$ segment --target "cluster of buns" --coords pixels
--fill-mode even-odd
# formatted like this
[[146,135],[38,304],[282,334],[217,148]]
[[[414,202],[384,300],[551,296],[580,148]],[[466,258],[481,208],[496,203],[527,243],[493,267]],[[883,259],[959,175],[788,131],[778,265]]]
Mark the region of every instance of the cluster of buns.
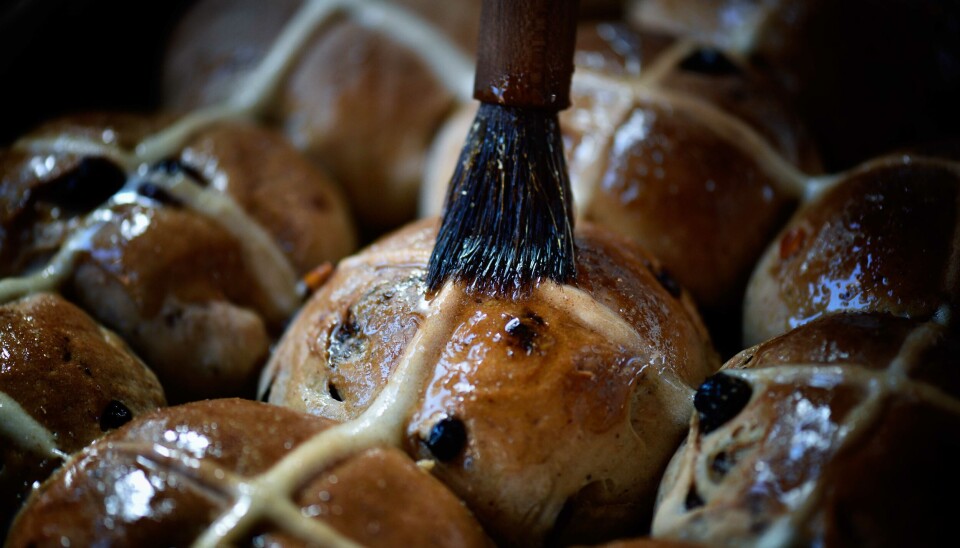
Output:
[[[794,45],[838,15],[830,2],[757,1],[583,2],[570,107],[560,115],[576,208],[577,279],[562,285],[547,281],[518,296],[475,295],[455,282],[429,293],[424,281],[445,189],[476,106],[469,101],[479,1],[291,0],[272,2],[203,0],[190,11],[173,36],[163,70],[166,110],[152,114],[79,114],[48,122],[0,151],[0,530],[8,546],[57,545],[453,546],[598,544],[816,545],[935,544],[947,539],[952,508],[935,495],[960,487],[952,462],[960,453],[960,343],[954,318],[960,298],[960,155],[954,142],[920,143],[944,135],[942,128],[911,135],[914,145],[873,157],[879,148],[903,145],[880,133],[850,144],[821,138],[831,125],[808,114],[821,86],[795,52],[772,38],[780,28]],[[893,120],[900,126],[923,116],[906,108]],[[960,53],[938,42],[939,60]]]
[[142,116],[105,114],[77,116],[53,121],[24,136],[0,157],[4,169],[2,249],[4,260],[0,290],[5,300],[36,290],[61,290],[107,327],[119,333],[159,375],[173,401],[234,394],[245,386],[252,386],[272,340],[298,305],[297,279],[315,266],[348,255],[356,245],[355,230],[340,193],[326,175],[312,165],[279,135],[248,123],[222,122],[197,132],[152,163],[140,162],[133,148],[169,120]]

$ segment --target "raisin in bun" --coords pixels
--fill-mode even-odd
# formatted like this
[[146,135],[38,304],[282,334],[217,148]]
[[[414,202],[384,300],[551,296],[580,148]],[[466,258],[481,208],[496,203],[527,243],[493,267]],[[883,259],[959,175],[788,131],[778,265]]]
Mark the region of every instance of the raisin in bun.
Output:
[[136,145],[161,132],[171,120],[116,115],[90,115],[57,120],[20,139],[11,149],[1,153],[3,214],[0,254],[4,258],[0,288],[4,298],[42,288],[60,288],[104,324],[118,332],[158,374],[173,400],[252,392],[253,380],[267,354],[270,341],[299,304],[296,278],[323,261],[334,261],[352,250],[357,238],[342,199],[330,181],[277,134],[245,123],[225,122],[204,127],[185,140],[168,147],[172,152],[155,164],[142,162]]
[[956,31],[960,18],[960,4],[931,0],[859,0],[840,2],[828,0],[633,0],[629,9],[631,20],[642,28],[686,36],[739,52],[767,69],[796,94],[798,108],[820,144],[827,164],[834,169],[845,168],[896,148],[923,141],[957,135],[960,113],[953,105],[960,88],[960,41]]
[[937,545],[952,534],[953,509],[942,497],[960,487],[960,474],[954,464],[960,449],[960,374],[955,363],[960,341],[950,329],[940,324],[874,314],[840,314],[824,317],[739,354],[699,388],[695,400],[697,409],[685,447],[674,457],[662,483],[653,529],[654,536],[705,542],[714,545],[807,545],[870,546]]
[[35,482],[41,481],[69,455],[134,417],[165,404],[164,394],[157,379],[117,336],[100,326],[79,308],[52,294],[37,294],[0,306],[0,537],[6,531],[7,525]]
[[528,294],[499,298],[466,294],[458,284],[448,284],[435,295],[425,295],[425,269],[439,224],[433,219],[413,224],[344,261],[298,314],[268,365],[263,382],[269,401],[335,419],[367,436],[390,439],[416,458],[432,461],[432,472],[464,500],[495,539],[504,544],[536,544],[552,539],[568,542],[604,540],[642,527],[634,517],[649,511],[653,493],[667,458],[682,437],[693,388],[717,366],[716,357],[688,295],[662,273],[656,261],[624,239],[583,222],[577,230],[578,274],[573,286],[544,282]]
[[823,315],[845,311],[890,313],[897,316],[924,319],[956,309],[960,295],[960,255],[960,221],[956,206],[960,189],[960,163],[923,155],[902,154],[875,160],[830,180],[822,192],[799,211],[768,248],[752,276],[744,304],[744,333],[746,344],[755,344]]
[[[306,42],[281,54],[285,68],[260,112],[264,118],[283,130],[292,141],[311,158],[326,168],[341,182],[362,225],[381,231],[413,218],[424,153],[442,119],[458,99],[468,99],[473,76],[472,55],[478,30],[479,2],[475,0],[438,1],[406,0],[397,2],[328,2],[329,12],[312,23]],[[164,69],[164,93],[168,107],[191,108],[224,102],[241,92],[247,77],[255,72],[293,23],[304,22],[309,3],[292,0],[274,2],[209,0],[197,3],[174,32]]]
[[[577,217],[607,227],[639,243],[662,261],[665,267],[693,296],[708,317],[708,324],[732,325],[731,333],[718,338],[718,344],[740,350],[739,327],[728,319],[739,314],[743,289],[758,257],[806,191],[808,175],[819,170],[815,151],[802,126],[775,84],[737,58],[713,47],[702,47],[655,33],[638,33],[621,24],[607,22],[580,25],[571,95],[572,107],[560,114]],[[434,145],[422,198],[423,213],[438,213],[472,116],[466,112],[455,114]]]
[[145,545],[396,546],[487,546],[489,542],[461,502],[396,448],[374,447],[346,458],[324,459],[324,438],[333,423],[328,420],[261,403],[232,399],[191,403],[145,415],[80,452],[33,495],[12,528],[8,542],[10,546],[47,545],[66,539],[80,545],[141,546]]

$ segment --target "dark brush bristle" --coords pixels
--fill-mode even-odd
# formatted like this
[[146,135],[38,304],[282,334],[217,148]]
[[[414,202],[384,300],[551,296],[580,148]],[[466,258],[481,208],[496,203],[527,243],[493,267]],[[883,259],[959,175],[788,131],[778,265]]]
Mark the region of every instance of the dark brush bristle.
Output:
[[449,278],[462,282],[469,291],[495,295],[515,295],[525,292],[545,278],[562,283],[570,281],[575,275],[572,198],[556,111],[518,108],[482,103],[469,133],[447,195],[444,216],[430,261],[427,281],[430,291],[438,290]]

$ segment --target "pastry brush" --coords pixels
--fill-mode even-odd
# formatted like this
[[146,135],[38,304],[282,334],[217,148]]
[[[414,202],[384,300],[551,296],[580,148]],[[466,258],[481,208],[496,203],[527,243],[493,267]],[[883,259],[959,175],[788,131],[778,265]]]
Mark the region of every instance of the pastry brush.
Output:
[[515,295],[524,293],[546,278],[563,284],[575,276],[572,198],[557,113],[569,105],[578,0],[486,0],[482,3],[478,59],[473,95],[481,103],[463,148],[446,197],[442,222],[429,264],[427,279],[429,291],[436,291],[450,278],[464,284],[468,291],[497,295]]

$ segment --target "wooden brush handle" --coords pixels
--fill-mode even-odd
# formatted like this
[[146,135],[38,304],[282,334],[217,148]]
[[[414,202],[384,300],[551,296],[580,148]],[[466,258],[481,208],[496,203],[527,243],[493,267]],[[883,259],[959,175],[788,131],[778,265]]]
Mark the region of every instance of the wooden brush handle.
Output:
[[569,106],[569,89],[572,76],[578,5],[578,0],[484,0],[481,11],[478,60],[473,97],[482,102],[514,107],[560,110]]

